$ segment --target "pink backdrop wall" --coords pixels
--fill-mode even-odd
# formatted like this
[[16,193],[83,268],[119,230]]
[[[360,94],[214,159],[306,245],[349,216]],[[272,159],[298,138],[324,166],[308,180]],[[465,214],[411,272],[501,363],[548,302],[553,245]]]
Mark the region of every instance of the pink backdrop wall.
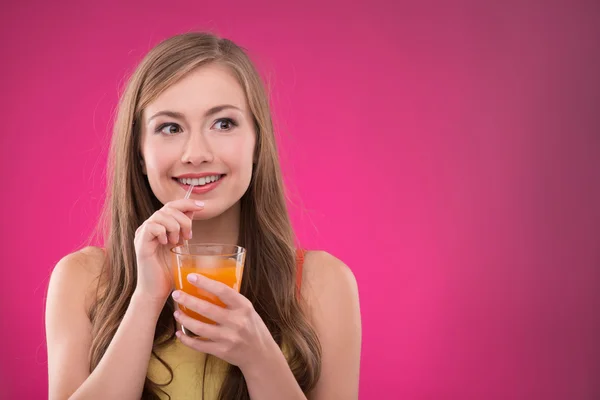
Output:
[[284,5],[280,2],[114,2],[36,2],[28,0],[3,6],[0,18],[1,72],[2,249],[3,253],[0,397],[10,399],[45,398],[47,387],[43,310],[48,276],[55,262],[84,242],[97,216],[104,188],[104,169],[110,124],[121,81],[151,46],[169,35],[195,29],[211,29],[246,46],[271,84],[286,174],[294,202],[291,209],[299,236],[309,248],[323,248],[344,260],[354,272],[359,284],[364,325],[360,398],[368,399],[600,399],[600,187],[599,58],[600,8],[593,2],[444,2],[415,3],[373,0],[357,6],[341,1]]

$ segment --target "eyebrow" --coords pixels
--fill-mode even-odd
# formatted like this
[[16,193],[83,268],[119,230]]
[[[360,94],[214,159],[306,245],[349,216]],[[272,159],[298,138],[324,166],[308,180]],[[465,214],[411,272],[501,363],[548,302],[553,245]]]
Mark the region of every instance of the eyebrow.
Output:
[[[227,105],[219,105],[211,108],[205,112],[204,116],[209,117],[222,111],[228,109],[232,109],[237,110],[243,113],[243,110],[235,106],[226,104]],[[181,119],[185,119],[184,114],[175,111],[163,110],[165,111],[160,111],[156,113],[148,119],[148,124],[152,120],[160,116],[167,116],[173,118]]]

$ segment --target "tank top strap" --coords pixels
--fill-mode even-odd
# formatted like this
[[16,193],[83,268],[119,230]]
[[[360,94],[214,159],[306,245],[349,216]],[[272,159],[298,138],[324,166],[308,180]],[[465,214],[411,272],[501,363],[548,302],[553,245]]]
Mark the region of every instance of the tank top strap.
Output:
[[297,294],[300,295],[300,291],[302,282],[303,267],[305,254],[306,251],[303,249],[297,249],[296,252],[296,282]]

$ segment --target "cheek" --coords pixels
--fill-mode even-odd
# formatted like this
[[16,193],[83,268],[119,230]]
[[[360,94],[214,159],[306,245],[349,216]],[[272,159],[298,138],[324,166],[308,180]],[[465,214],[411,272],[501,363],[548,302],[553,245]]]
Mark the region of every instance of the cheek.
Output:
[[240,176],[250,176],[252,171],[253,156],[254,150],[254,141],[246,138],[240,138],[240,140],[233,141],[226,146],[222,148],[221,156],[223,161],[225,161],[234,173]]
[[146,167],[148,171],[148,175],[151,176],[164,175],[173,161],[174,153],[166,146],[162,146],[160,150],[158,148],[154,148],[154,146],[148,146],[145,153],[145,161]]
[[168,174],[173,164],[173,160],[176,155],[173,150],[166,146],[160,146],[160,149],[152,144],[149,144],[145,149],[144,156],[147,178],[151,188],[159,200],[163,201],[161,194],[165,182],[165,178]]

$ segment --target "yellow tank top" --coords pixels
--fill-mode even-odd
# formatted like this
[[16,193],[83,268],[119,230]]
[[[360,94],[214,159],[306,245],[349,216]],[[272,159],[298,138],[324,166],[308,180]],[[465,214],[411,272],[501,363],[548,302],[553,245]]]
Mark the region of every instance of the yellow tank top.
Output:
[[[185,346],[179,340],[174,340],[165,347],[155,352],[173,369],[173,380],[167,385],[160,388],[170,396],[172,400],[195,400],[202,399],[202,392],[204,389],[204,400],[217,400],[223,382],[229,367],[228,363],[215,357],[210,357],[206,365],[206,374],[203,381],[203,377],[206,355]],[[171,376],[165,366],[152,355],[149,365],[147,376],[154,382],[158,384],[166,384]],[[288,347],[284,344],[282,349],[285,356],[289,361],[289,354]],[[169,399],[164,393],[156,391],[161,399]]]
[[[173,370],[173,379],[168,385],[160,387],[174,400],[201,399],[202,390],[204,390],[204,400],[216,400],[228,368],[227,363],[215,357],[210,357],[206,367],[206,373],[203,386],[203,377],[206,355],[185,346],[178,340],[173,340],[166,346],[155,351]],[[166,384],[170,378],[169,370],[153,355],[149,364],[147,377],[157,384]],[[161,399],[169,398],[158,390],[158,394]]]
[[[210,357],[206,365],[206,374],[204,370],[206,354],[199,352],[184,345],[178,340],[173,340],[167,345],[155,351],[161,359],[169,365],[173,372],[173,380],[166,386],[171,376],[167,368],[153,355],[150,360],[147,375],[154,383],[166,385],[159,387],[169,395],[172,400],[184,400],[201,399],[204,389],[204,400],[217,400],[220,389],[229,367],[228,363],[215,357]],[[302,279],[302,270],[304,258],[304,251],[298,249],[297,256],[297,286],[299,290]],[[288,350],[284,343],[282,350],[287,360],[289,354]],[[164,393],[157,391],[160,399],[169,399]]]

